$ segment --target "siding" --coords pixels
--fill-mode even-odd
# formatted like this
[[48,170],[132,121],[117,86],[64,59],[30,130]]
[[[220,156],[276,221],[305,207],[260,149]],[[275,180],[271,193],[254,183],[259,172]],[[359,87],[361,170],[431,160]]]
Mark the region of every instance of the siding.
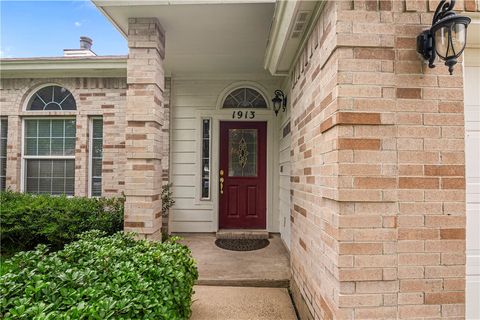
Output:
[[[214,178],[211,185],[211,200],[200,200],[200,149],[201,129],[200,124],[203,115],[217,119],[219,115],[217,108],[217,100],[222,98],[226,88],[238,81],[230,80],[206,80],[172,79],[171,115],[171,176],[172,188],[175,204],[170,211],[171,232],[217,232],[216,198],[212,197],[217,186]],[[279,81],[275,78],[258,81],[261,86],[265,87],[268,92],[273,92],[277,87]],[[215,158],[217,153],[212,142],[212,179],[218,169],[213,167]],[[212,140],[217,136],[215,131],[219,129],[212,125]]]

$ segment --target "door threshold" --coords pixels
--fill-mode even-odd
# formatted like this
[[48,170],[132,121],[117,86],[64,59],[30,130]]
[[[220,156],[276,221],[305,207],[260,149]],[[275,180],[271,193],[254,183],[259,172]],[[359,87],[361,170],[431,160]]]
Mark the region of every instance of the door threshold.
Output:
[[216,238],[219,239],[268,239],[269,237],[269,233],[267,230],[255,229],[220,229],[220,230],[216,232]]

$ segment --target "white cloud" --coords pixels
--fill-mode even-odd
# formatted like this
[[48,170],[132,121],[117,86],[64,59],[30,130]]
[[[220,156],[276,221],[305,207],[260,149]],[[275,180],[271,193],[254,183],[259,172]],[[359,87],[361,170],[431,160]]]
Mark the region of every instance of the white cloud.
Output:
[[89,0],[75,0],[72,2],[76,3],[76,8],[79,9],[96,9],[96,6]]
[[82,25],[82,23],[78,21],[77,21],[75,22],[74,23],[75,27],[81,27]]
[[10,46],[8,46],[3,49],[5,50],[1,49],[0,50],[0,58],[12,58],[13,56],[11,55],[11,51],[12,47]]

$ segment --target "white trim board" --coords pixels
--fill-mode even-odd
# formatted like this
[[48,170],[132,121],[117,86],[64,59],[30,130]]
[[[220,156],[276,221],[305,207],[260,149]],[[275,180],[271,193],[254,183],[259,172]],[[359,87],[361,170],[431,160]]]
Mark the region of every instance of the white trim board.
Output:
[[[480,165],[478,160],[480,155],[480,94],[478,89],[478,85],[480,81],[480,49],[467,47],[464,58],[465,121],[465,128],[466,192],[466,304],[466,318],[471,319],[480,319],[480,306],[477,302],[480,301],[480,238],[478,230],[480,230]],[[478,32],[473,35],[479,35]]]

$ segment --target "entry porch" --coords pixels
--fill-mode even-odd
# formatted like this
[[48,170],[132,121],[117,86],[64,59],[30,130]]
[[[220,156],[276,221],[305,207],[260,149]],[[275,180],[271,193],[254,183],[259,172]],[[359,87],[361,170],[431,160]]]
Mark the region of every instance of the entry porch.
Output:
[[288,289],[290,281],[290,268],[289,255],[279,235],[271,235],[269,239],[270,244],[262,249],[251,251],[232,251],[221,249],[215,245],[216,235],[212,233],[190,234],[179,234],[183,239],[183,243],[189,246],[197,263],[199,274],[192,305],[192,320],[236,319],[240,320],[261,319],[293,320],[297,319],[295,311]]
[[289,255],[280,237],[275,234],[269,237],[270,244],[266,247],[262,249],[251,251],[232,251],[221,249],[215,245],[216,237],[214,233],[203,233],[201,234],[179,234],[183,239],[183,243],[187,245],[191,250],[196,261],[199,273],[198,285],[221,286],[273,287],[284,288],[288,288],[290,280],[290,266]]

